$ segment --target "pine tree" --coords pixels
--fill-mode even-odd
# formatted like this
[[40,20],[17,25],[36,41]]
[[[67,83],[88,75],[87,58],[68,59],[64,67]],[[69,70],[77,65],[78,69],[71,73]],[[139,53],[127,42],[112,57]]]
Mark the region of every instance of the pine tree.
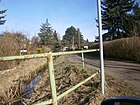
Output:
[[88,43],[89,41],[87,38],[86,42]]
[[[79,44],[79,35],[80,37],[80,44],[84,43],[83,42],[83,36],[80,31],[81,30],[74,28],[76,27],[70,26],[72,27],[67,28],[65,32],[65,35],[63,36],[63,40],[62,40],[65,46],[70,46],[71,47],[74,41],[74,44],[77,48]],[[79,31],[78,32],[78,30],[79,30]]]
[[118,38],[120,38],[124,37],[124,36],[126,29],[125,31],[124,27],[126,24],[124,23],[128,22],[129,18],[130,20],[129,13],[133,9],[135,1],[136,0],[104,0],[101,2],[102,6],[101,4],[102,12],[102,21],[103,25],[102,26],[103,30],[108,30],[108,32],[104,34],[105,37],[109,37],[110,39],[110,40]]
[[42,24],[40,29],[40,33],[38,33],[38,35],[40,38],[40,42],[41,44],[49,47],[49,49],[50,47],[52,51],[60,51],[61,47],[61,43],[59,37],[58,39],[58,34],[55,29],[53,32],[52,26],[51,28],[49,21],[48,23],[48,19],[46,19],[46,22]]
[[2,16],[0,16],[0,20],[0,25],[3,25],[6,21],[5,19],[4,21],[5,15],[3,15],[7,10],[0,10],[0,15],[2,14]]
[[134,16],[133,20],[136,20],[133,22],[134,28],[134,34],[138,36],[140,36],[140,7],[138,3],[136,3],[135,7],[134,5],[133,13],[134,11]]
[[48,21],[48,19],[46,19],[46,22],[42,24],[40,29],[40,33],[38,33],[38,35],[40,38],[41,44],[46,45],[52,45],[53,35],[53,30]]
[[61,47],[61,42],[59,38],[58,37],[58,32],[57,34],[56,29],[53,33],[53,50],[56,51],[60,51]]
[[124,37],[139,36],[140,36],[140,8],[138,3],[137,2],[133,8],[133,10],[131,14],[128,14],[126,18],[125,17],[124,26],[123,27],[125,32]]
[[56,31],[56,30],[53,32],[53,36],[55,41],[59,41],[58,34]]

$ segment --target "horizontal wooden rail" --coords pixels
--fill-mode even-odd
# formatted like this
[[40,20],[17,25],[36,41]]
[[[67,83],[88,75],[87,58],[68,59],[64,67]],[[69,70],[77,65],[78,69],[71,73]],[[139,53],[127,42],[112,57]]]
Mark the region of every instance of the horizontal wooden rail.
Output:
[[[92,74],[92,75],[81,82],[77,84],[71,88],[64,92],[58,96],[57,95],[57,100],[59,100],[65,96],[79,87],[94,77],[98,74],[100,73],[98,72],[94,73],[96,74]],[[43,105],[52,104],[52,99],[46,101],[39,103],[33,105]]]
[[99,51],[99,49],[93,49],[91,50],[87,50],[75,51],[62,52],[60,52],[52,53],[52,56],[63,55],[76,54],[82,53],[91,52]]
[[57,101],[58,100],[62,98],[66,95],[73,91],[88,81],[94,77],[98,74],[100,73],[98,72],[96,72],[96,73],[92,75],[86,79],[74,86],[60,95],[57,97]]
[[48,105],[53,103],[53,100],[51,99],[48,100],[43,102],[39,102],[35,104],[32,105]]
[[62,98],[66,95],[73,91],[82,85],[86,82],[88,81],[99,73],[100,72],[97,72],[81,82],[69,89],[58,96],[57,95],[56,89],[55,78],[54,71],[53,60],[53,56],[66,55],[73,54],[77,54],[82,53],[82,58],[83,70],[84,68],[84,57],[83,53],[92,52],[99,51],[99,49],[91,49],[93,50],[89,50],[73,51],[63,52],[59,52],[51,53],[53,52],[48,53],[36,54],[25,55],[19,56],[12,56],[0,57],[0,61],[7,61],[16,60],[29,59],[38,58],[42,58],[46,57],[48,60],[47,59],[48,64],[49,74],[50,79],[51,91],[52,95],[52,99],[42,102],[35,104],[36,105],[43,105],[50,104],[57,105],[57,101]]
[[[0,61],[4,61],[17,60],[28,59],[39,58],[43,58],[48,56],[50,54],[48,53],[43,53],[41,54],[34,54],[26,55],[16,56],[12,56],[0,57]],[[84,53],[88,52],[92,52],[99,51],[99,49],[91,49],[93,50],[88,50],[74,51],[60,52],[58,52],[52,53],[52,56],[64,55],[73,54]]]
[[40,54],[34,54],[26,55],[16,56],[12,56],[0,57],[0,61],[5,61],[16,60],[29,59],[38,58],[42,58],[47,57],[49,53],[44,53]]

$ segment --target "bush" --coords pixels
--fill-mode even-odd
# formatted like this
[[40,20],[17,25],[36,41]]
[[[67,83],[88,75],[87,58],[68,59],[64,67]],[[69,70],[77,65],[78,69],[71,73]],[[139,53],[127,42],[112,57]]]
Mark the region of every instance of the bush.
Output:
[[[17,32],[16,33],[10,32],[5,32],[1,35],[0,36],[0,57],[7,56],[20,55],[20,48],[25,45],[29,45],[26,43],[28,43],[28,39],[21,33]],[[18,63],[18,61],[3,61],[5,62],[0,62],[0,70],[8,69],[11,68],[15,67]]]
[[[0,36],[0,56],[3,56],[16,55],[19,53],[19,49],[20,49],[18,45],[15,43],[15,39],[10,37],[4,36]],[[16,62],[14,61],[3,61],[5,62],[0,62],[0,70],[8,69],[9,68],[13,68],[14,66],[15,64],[16,66]]]

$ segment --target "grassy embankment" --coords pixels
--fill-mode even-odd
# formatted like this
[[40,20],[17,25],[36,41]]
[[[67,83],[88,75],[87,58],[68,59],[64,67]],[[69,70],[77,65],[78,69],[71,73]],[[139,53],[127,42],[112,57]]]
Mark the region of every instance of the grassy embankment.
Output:
[[[104,54],[106,58],[112,58],[120,60],[126,60],[133,61],[139,63],[140,63],[140,37],[133,37],[129,38],[125,38],[112,41],[108,41],[104,42]],[[93,44],[95,45],[91,45],[90,48],[99,48],[99,44]]]
[[[37,62],[33,65],[32,66],[33,62],[31,59],[31,61],[27,61],[23,62],[25,64],[21,64],[17,69],[10,72],[3,73],[5,74],[0,77],[5,77],[0,79],[4,79],[5,82],[1,85],[3,90],[7,88],[4,87],[9,86],[5,83],[9,83],[13,85],[11,88],[7,89],[7,91],[3,91],[2,95],[0,99],[1,100],[1,104],[11,104],[14,102],[22,100],[22,102],[27,104],[31,104],[35,102],[40,102],[44,100],[49,99],[51,98],[50,85],[48,71],[47,69],[43,69],[46,70],[42,73],[42,77],[40,81],[35,85],[34,90],[31,96],[32,97],[25,98],[24,95],[25,94],[27,95],[28,93],[20,93],[19,90],[20,88],[22,91],[22,84],[19,82],[23,80],[23,82],[25,81],[32,80],[31,76],[37,75],[37,71],[36,74],[34,70],[36,66],[36,65],[41,64],[42,64],[42,61],[38,60],[35,61]],[[61,105],[67,105],[71,104],[75,105],[79,104],[82,105],[91,105],[94,103],[95,105],[99,105],[99,104],[103,99],[114,96],[136,96],[136,94],[134,90],[125,82],[121,80],[117,80],[112,77],[108,75],[106,76],[105,91],[106,91],[105,96],[102,96],[100,86],[99,74],[98,76],[92,79],[71,93],[60,100],[59,103]],[[57,94],[58,95],[65,91],[71,87],[78,83],[92,74],[96,72],[96,70],[92,68],[90,67],[92,66],[86,66],[85,70],[82,69],[82,64],[70,63],[65,56],[61,56],[56,59],[54,66],[55,70]],[[15,74],[21,74],[19,75],[21,76],[14,77],[17,75]],[[25,71],[25,67],[27,67],[26,69]],[[25,76],[20,75],[22,74]],[[10,81],[12,82],[7,82]]]
[[[136,96],[136,94],[132,87],[128,84],[122,80],[119,80],[112,77],[106,74],[105,90],[105,94],[103,97],[101,93],[99,75],[90,80],[86,83],[81,86],[74,91],[67,95],[63,98],[58,101],[59,105],[94,105],[99,105],[102,100],[108,98],[108,97],[121,96]],[[60,94],[68,89],[86,78],[92,74],[96,72],[97,71],[90,66],[86,66],[85,70],[82,69],[82,64],[70,63],[67,59],[66,57],[62,56],[58,58],[57,59],[54,66],[55,70],[56,84],[57,91],[57,95],[61,95]],[[42,78],[40,82],[35,86],[34,91],[32,95],[29,99],[23,101],[26,102],[24,103],[30,104],[43,101],[51,98],[49,79],[48,72],[47,70],[42,74]]]

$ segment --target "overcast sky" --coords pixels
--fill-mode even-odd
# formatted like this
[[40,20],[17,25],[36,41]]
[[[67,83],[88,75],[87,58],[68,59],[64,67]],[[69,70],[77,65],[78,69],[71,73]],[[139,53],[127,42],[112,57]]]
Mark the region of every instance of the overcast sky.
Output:
[[95,35],[98,35],[98,31],[96,25],[98,24],[94,21],[97,17],[97,5],[96,1],[98,0],[2,0],[0,3],[0,9],[8,9],[7,13],[6,11],[6,15],[7,15],[5,19],[7,20],[5,24],[0,26],[0,32],[7,31],[11,31],[13,32],[20,31],[31,36],[35,35],[39,32],[40,26],[41,24],[45,22],[46,18],[48,18],[51,25],[53,29],[54,29],[59,33],[61,37],[65,34],[65,31],[68,27],[73,26],[76,28],[80,28],[80,30],[84,36],[84,39],[88,39],[87,38],[91,41],[94,41],[95,37]]

